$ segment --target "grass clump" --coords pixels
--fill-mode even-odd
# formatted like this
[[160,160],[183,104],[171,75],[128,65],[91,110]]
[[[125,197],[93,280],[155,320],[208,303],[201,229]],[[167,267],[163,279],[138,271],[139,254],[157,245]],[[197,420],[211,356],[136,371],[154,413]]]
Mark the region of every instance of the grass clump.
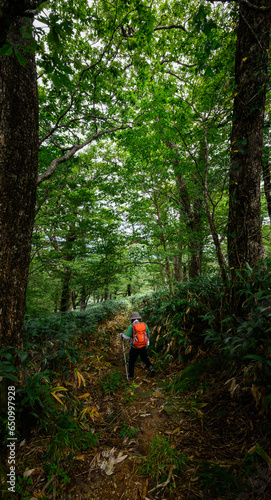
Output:
[[124,375],[121,371],[117,370],[110,373],[105,376],[102,381],[102,388],[104,393],[110,394],[114,393],[119,387],[123,386],[124,379]]
[[150,449],[145,462],[140,468],[140,472],[145,475],[149,475],[153,480],[160,481],[169,481],[169,483],[174,481],[173,474],[181,474],[187,465],[188,459],[185,455],[173,448],[169,440],[164,437],[156,436],[150,444]]
[[127,422],[123,422],[122,428],[121,429],[119,433],[120,436],[124,438],[131,438],[135,437],[138,433],[138,429],[134,427],[129,425]]

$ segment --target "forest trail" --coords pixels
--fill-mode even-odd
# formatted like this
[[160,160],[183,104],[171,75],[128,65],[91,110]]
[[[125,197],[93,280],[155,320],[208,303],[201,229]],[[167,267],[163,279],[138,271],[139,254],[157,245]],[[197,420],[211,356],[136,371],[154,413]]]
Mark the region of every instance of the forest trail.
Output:
[[[154,378],[150,378],[143,363],[139,359],[135,366],[135,380],[129,383],[123,379],[122,385],[111,393],[107,394],[101,399],[98,394],[94,397],[99,416],[96,422],[99,426],[100,439],[98,448],[95,454],[79,457],[73,488],[69,488],[72,498],[77,499],[101,500],[122,499],[134,500],[139,499],[165,499],[175,498],[176,500],[184,498],[179,490],[178,495],[170,496],[167,486],[174,480],[172,467],[168,474],[160,483],[137,471],[149,454],[151,441],[158,436],[170,438],[172,449],[181,436],[185,434],[186,423],[180,417],[178,407],[168,400],[163,391],[162,385],[163,375],[156,374]],[[125,376],[125,368],[122,343],[119,334],[127,325],[127,315],[118,315],[112,321],[98,327],[100,334],[111,332],[112,343],[103,346],[103,361],[104,367],[100,366],[100,376],[107,375],[109,381],[111,374],[121,371]],[[128,360],[129,347],[126,340],[126,351]]]
[[[61,388],[65,387],[75,400],[84,402],[84,417],[80,421],[85,430],[98,437],[97,443],[84,449],[83,445],[64,456],[58,463],[56,473],[52,472],[46,477],[43,459],[52,435],[46,439],[35,430],[20,450],[18,459],[27,464],[23,474],[30,475],[34,494],[30,496],[19,496],[18,500],[139,500],[195,500],[199,499],[216,500],[251,500],[266,500],[271,498],[271,473],[269,458],[257,444],[261,442],[264,450],[270,454],[261,429],[270,427],[267,417],[257,411],[250,397],[244,392],[239,396],[238,403],[232,396],[238,392],[238,381],[229,378],[229,373],[220,360],[198,347],[188,367],[194,369],[207,363],[209,368],[194,384],[192,374],[185,381],[188,389],[170,392],[165,386],[165,382],[171,382],[186,369],[187,365],[173,363],[164,370],[156,370],[155,377],[150,378],[144,364],[138,359],[135,366],[135,380],[127,383],[120,331],[126,331],[128,320],[127,311],[99,325],[98,333],[88,340],[88,349],[75,368],[71,364],[69,379],[64,372],[57,381],[59,401],[61,397]],[[79,420],[79,414],[74,413],[75,420]],[[126,340],[127,359],[129,347]],[[83,350],[85,344],[77,346]]]
[[[101,395],[94,380],[91,392],[98,409],[97,420],[94,419],[95,428],[100,435],[98,448],[89,456],[83,457],[75,470],[73,485],[69,490],[73,499],[106,500],[168,500],[201,499],[216,500],[241,498],[245,500],[252,498],[264,500],[270,497],[270,473],[269,466],[259,466],[256,474],[251,475],[249,468],[244,473],[244,459],[240,456],[250,456],[245,454],[259,438],[254,425],[257,418],[250,401],[244,401],[243,407],[238,409],[229,389],[227,372],[221,364],[207,375],[209,388],[206,394],[200,386],[182,394],[174,395],[164,390],[164,382],[184,370],[184,365],[173,365],[165,372],[156,372],[155,378],[149,378],[144,364],[138,360],[135,366],[135,380],[131,383],[126,382],[122,343],[119,334],[127,329],[127,313],[117,316],[99,327],[100,346],[96,345],[96,349],[103,350],[103,357],[98,369],[100,379],[104,380],[104,389],[114,385],[114,373],[121,375],[121,383],[116,389]],[[171,455],[174,451],[188,460],[183,468],[176,469]],[[199,349],[193,361],[208,358],[208,354]],[[241,482],[244,487],[244,492],[238,495]],[[108,343],[103,343],[103,336],[112,340]],[[146,467],[143,474],[141,466]],[[156,444],[152,452],[152,443]]]

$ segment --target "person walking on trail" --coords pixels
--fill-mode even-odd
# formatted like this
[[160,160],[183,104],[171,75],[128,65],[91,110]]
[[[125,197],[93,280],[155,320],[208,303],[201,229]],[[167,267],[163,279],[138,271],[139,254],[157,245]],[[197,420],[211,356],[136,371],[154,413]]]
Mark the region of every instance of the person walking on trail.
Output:
[[128,371],[128,379],[131,380],[134,378],[134,365],[139,354],[141,359],[145,364],[148,369],[150,376],[154,376],[154,370],[151,362],[149,359],[147,352],[147,348],[149,344],[149,340],[150,334],[149,329],[146,323],[142,322],[142,318],[138,312],[132,312],[130,317],[131,323],[128,327],[126,334],[122,333],[120,334],[124,339],[129,339],[131,343],[129,356]]

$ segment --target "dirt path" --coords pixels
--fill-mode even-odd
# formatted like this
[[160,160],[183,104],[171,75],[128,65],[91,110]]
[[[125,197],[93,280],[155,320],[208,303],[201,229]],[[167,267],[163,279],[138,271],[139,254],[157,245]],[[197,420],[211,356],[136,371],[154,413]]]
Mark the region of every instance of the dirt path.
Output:
[[[252,400],[247,393],[241,393],[237,402],[229,389],[229,374],[219,359],[210,357],[208,353],[198,349],[188,367],[197,367],[200,359],[210,361],[209,368],[193,387],[193,377],[188,378],[188,389],[184,391],[178,390],[171,394],[164,390],[165,379],[174,380],[187,366],[172,366],[168,372],[157,372],[154,378],[149,378],[145,367],[139,359],[135,366],[135,380],[129,384],[126,379],[120,331],[125,331],[127,324],[127,312],[100,326],[98,335],[88,340],[88,351],[76,368],[72,365],[69,381],[60,379],[56,386],[66,385],[73,397],[85,405],[86,429],[98,437],[97,444],[85,450],[80,448],[58,463],[56,473],[46,477],[43,459],[51,436],[41,437],[36,430],[20,450],[19,461],[24,460],[24,472],[31,476],[33,496],[20,496],[18,500],[152,500],[220,500],[253,499],[266,500],[271,498],[271,475],[269,458],[261,449],[271,456],[262,428],[269,429],[270,424],[267,418],[256,411]],[[176,457],[184,463],[176,462]]]
[[[228,388],[228,374],[221,364],[213,374],[211,369],[208,375],[208,391],[204,390],[199,386],[194,390],[183,393],[176,397],[163,390],[163,383],[167,377],[174,377],[174,373],[156,373],[155,378],[148,378],[145,366],[137,361],[135,371],[135,380],[129,384],[124,377],[121,387],[109,394],[96,397],[101,418],[99,424],[100,438],[97,452],[87,459],[83,472],[76,477],[71,499],[108,500],[185,500],[207,499],[212,500],[241,498],[245,500],[252,498],[263,500],[271,498],[270,483],[270,468],[262,461],[255,474],[253,467],[245,469],[244,460],[246,450],[253,450],[253,446],[261,437],[256,430],[257,415],[250,399],[244,398],[238,407]],[[122,347],[119,336],[120,324],[126,325],[126,316],[121,316],[106,324],[106,330],[112,332],[112,338],[116,340],[104,349],[104,360],[109,363],[104,375],[110,379],[110,374],[115,370],[125,374]],[[159,442],[168,447],[164,449],[170,456],[173,449],[178,454],[186,457],[186,466],[179,472],[169,464],[161,475],[163,456],[159,454]],[[195,359],[208,359],[208,355],[199,349]],[[156,445],[155,452],[150,455],[154,439]],[[247,415],[255,422],[247,425]],[[240,481],[245,488],[240,497]],[[185,368],[175,366],[175,370],[179,371]],[[145,466],[145,474],[140,470]]]
[[[72,493],[72,499],[106,500],[117,499],[127,499],[131,500],[142,499],[167,499],[171,498],[167,493],[167,485],[157,487],[157,482],[151,477],[146,476],[137,471],[145,460],[150,450],[150,444],[156,436],[177,436],[181,431],[176,422],[176,414],[169,417],[165,409],[168,405],[166,396],[163,392],[161,376],[156,374],[154,378],[148,378],[145,366],[138,360],[135,367],[135,380],[129,383],[125,379],[122,386],[110,394],[105,395],[102,400],[97,400],[100,419],[100,445],[94,456],[86,457],[82,466],[82,472],[77,475]],[[125,367],[123,359],[123,350],[119,335],[115,334],[115,343],[104,352],[104,360],[111,365],[107,369],[108,378],[112,372],[121,371],[125,374]],[[122,322],[123,318],[117,318],[113,322],[118,324]],[[183,497],[174,495],[175,500]],[[126,353],[130,350],[126,346]],[[110,323],[106,327],[110,329]]]

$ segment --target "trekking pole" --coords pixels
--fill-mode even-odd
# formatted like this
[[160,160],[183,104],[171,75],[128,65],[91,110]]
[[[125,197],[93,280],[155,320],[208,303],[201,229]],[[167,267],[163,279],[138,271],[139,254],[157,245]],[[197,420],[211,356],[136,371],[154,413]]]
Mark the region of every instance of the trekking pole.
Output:
[[129,381],[128,373],[127,364],[125,349],[124,344],[124,339],[122,338],[123,351],[124,357],[125,366],[126,372],[127,381]]

